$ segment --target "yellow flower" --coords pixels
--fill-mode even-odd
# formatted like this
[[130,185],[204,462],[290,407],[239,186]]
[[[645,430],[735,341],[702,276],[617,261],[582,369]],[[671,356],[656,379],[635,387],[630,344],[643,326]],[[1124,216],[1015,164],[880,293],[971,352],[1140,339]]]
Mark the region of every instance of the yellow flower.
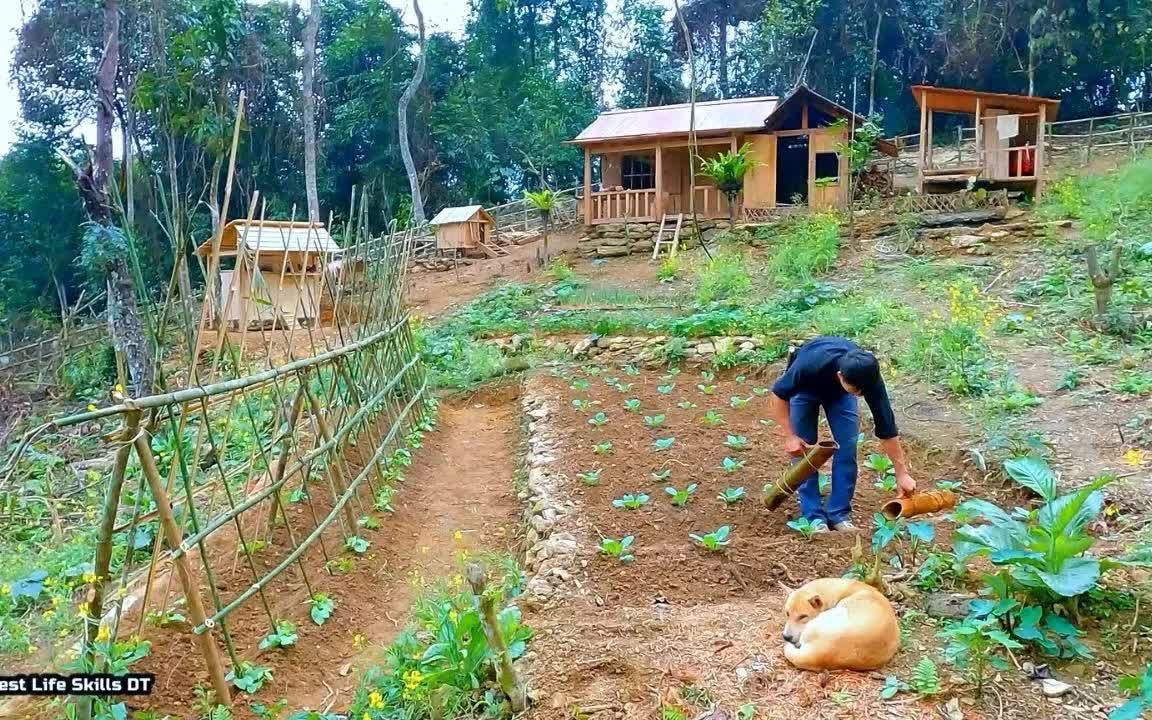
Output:
[[458,542],[463,541],[464,537],[463,532],[459,530],[453,531],[453,540]]
[[454,575],[450,581],[450,585],[451,589],[455,590],[459,590],[463,585],[463,577],[459,574]]
[[405,684],[406,690],[414,690],[421,684],[424,675],[418,670],[410,670],[403,673],[402,678]]
[[109,639],[110,635],[110,632],[106,625],[101,625],[95,638],[96,642],[103,642]]
[[454,610],[449,611],[449,618],[452,623],[456,623],[458,620],[458,613]]
[[366,640],[365,636],[359,633],[353,635],[352,642],[353,648],[359,650],[365,648]]
[[368,701],[368,706],[373,709],[383,709],[384,707],[383,697],[379,692],[374,690],[369,694]]
[[85,573],[82,577],[82,581],[87,584],[91,584],[97,582],[97,575],[93,572],[90,571]]
[[365,711],[362,716],[362,720],[372,720],[371,717],[368,712]]
[[87,411],[92,412],[97,410],[97,406],[95,404],[91,403],[87,405]]
[[56,614],[56,610],[49,609],[42,612],[42,618],[46,620],[50,620],[54,618]]
[[78,606],[77,611],[78,615],[82,617],[87,617],[89,614],[89,602],[83,602]]
[[6,583],[0,586],[0,596],[6,596],[10,594],[10,585]]
[[1139,467],[1145,462],[1147,455],[1145,451],[1137,448],[1132,448],[1125,452],[1122,457],[1124,462],[1130,466]]

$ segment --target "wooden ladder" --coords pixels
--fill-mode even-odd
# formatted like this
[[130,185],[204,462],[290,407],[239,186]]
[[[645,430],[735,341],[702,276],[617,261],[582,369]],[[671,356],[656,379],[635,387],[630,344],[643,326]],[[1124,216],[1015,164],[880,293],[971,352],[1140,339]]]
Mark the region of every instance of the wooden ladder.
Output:
[[[652,260],[656,260],[659,257],[662,247],[669,247],[669,257],[675,257],[678,247],[680,234],[683,221],[683,213],[665,214],[662,219],[660,227],[653,248]],[[666,230],[670,232],[672,236],[668,241],[664,239]]]

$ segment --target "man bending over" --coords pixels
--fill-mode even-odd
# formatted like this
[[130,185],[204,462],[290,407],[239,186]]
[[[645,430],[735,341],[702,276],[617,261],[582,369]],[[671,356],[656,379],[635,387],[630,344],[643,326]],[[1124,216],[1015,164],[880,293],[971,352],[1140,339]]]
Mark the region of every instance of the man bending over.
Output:
[[823,407],[833,438],[839,446],[832,458],[831,487],[826,503],[820,493],[817,473],[813,472],[798,490],[801,514],[813,524],[815,532],[856,530],[849,517],[857,478],[858,397],[863,397],[872,414],[880,449],[892,460],[899,497],[905,497],[915,492],[916,484],[910,474],[889,400],[876,357],[845,338],[825,336],[809,340],[791,354],[785,373],[775,383],[769,396],[771,416],[782,431],[784,451],[795,457],[805,455],[806,447],[816,444],[819,409]]

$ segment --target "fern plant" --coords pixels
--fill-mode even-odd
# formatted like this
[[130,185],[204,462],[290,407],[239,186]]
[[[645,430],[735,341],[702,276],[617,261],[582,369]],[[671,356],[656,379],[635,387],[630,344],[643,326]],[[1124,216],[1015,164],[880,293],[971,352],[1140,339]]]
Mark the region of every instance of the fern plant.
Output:
[[718,190],[723,193],[728,201],[729,221],[734,222],[736,196],[742,191],[745,174],[756,164],[750,155],[751,147],[750,143],[746,143],[735,152],[727,151],[710,158],[698,157],[701,166],[698,173],[713,180]]
[[526,204],[537,210],[542,220],[542,248],[544,263],[549,261],[548,235],[551,217],[557,205],[557,195],[550,189],[544,188],[537,191],[526,191],[524,197]]
[[922,696],[931,696],[939,694],[941,690],[940,678],[936,664],[929,657],[925,656],[913,667],[910,686],[916,693]]

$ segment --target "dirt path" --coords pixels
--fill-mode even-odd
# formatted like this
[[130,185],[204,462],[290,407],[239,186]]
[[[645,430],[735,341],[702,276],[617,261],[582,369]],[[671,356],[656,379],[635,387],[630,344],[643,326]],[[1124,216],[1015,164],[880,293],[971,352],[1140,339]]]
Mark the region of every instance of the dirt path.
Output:
[[335,709],[346,707],[356,683],[357,672],[380,660],[384,649],[406,623],[410,606],[422,586],[456,574],[462,551],[511,551],[517,543],[519,505],[512,482],[516,448],[519,436],[515,387],[446,402],[441,408],[437,428],[426,437],[394,502],[395,513],[385,519],[385,528],[372,540],[375,547],[384,549],[373,574],[377,582],[370,597],[346,598],[344,607],[360,603],[355,613],[361,624],[355,630],[365,638],[364,651],[355,650],[351,637],[330,637],[327,642],[345,650],[342,661],[322,669],[324,677],[311,680],[310,686],[288,696],[291,708],[317,708],[334,701]]

